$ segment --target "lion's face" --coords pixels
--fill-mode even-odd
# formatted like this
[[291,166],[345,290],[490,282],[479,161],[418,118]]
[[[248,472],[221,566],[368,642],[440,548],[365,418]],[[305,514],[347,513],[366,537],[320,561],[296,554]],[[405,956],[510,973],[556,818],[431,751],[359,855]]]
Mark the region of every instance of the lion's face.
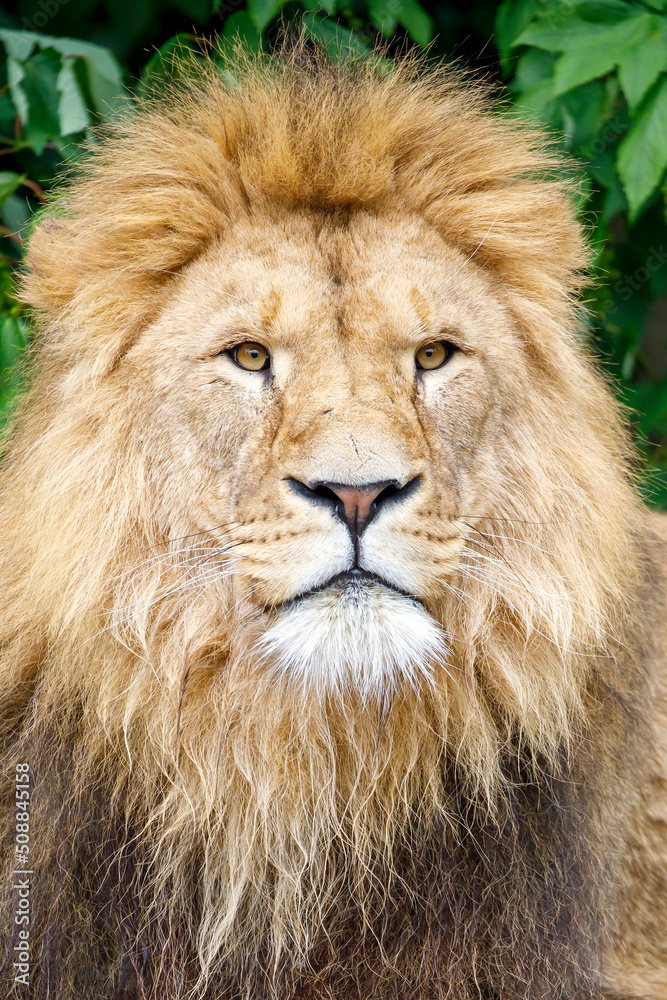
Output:
[[[305,215],[240,226],[184,271],[175,296],[128,356],[133,385],[151,411],[143,413],[148,452],[161,458],[149,473],[157,478],[156,493],[170,497],[171,534],[192,545],[192,563],[208,558],[213,579],[224,561],[236,596],[267,615],[260,650],[283,670],[330,687],[349,679],[368,691],[392,677],[428,673],[445,652],[444,636],[430,614],[451,584],[465,539],[465,522],[486,510],[498,455],[489,442],[498,439],[498,368],[506,384],[521,382],[522,352],[488,279],[425,224],[407,215],[374,216],[360,213],[341,225]],[[264,346],[270,359],[265,370],[245,370],[234,361],[232,348],[246,341]],[[415,359],[421,348],[443,341],[448,360],[435,370],[420,369]]]

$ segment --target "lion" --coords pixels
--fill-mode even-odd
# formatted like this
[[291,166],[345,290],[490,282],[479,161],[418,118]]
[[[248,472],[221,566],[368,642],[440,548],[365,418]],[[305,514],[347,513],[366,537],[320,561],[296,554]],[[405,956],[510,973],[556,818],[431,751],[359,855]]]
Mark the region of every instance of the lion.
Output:
[[581,333],[588,250],[571,198],[576,180],[537,130],[503,114],[487,87],[457,71],[400,61],[330,61],[303,49],[243,60],[223,74],[213,64],[112,127],[34,228],[22,293],[37,319],[29,381],[6,446],[0,480],[2,691],[5,989],[42,1000],[316,1000],[389,1000],[667,997],[667,678],[665,668],[665,523],[641,503],[626,422]]

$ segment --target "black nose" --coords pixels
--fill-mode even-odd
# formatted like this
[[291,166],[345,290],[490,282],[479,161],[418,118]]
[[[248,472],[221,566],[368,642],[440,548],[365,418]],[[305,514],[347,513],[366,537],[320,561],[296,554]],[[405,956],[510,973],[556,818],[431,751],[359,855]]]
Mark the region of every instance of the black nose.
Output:
[[345,523],[356,544],[360,535],[372,520],[380,507],[405,498],[415,492],[420,486],[420,477],[417,476],[401,487],[395,480],[354,485],[328,482],[320,482],[309,485],[290,477],[288,481],[293,491],[314,503],[331,505],[340,519]]

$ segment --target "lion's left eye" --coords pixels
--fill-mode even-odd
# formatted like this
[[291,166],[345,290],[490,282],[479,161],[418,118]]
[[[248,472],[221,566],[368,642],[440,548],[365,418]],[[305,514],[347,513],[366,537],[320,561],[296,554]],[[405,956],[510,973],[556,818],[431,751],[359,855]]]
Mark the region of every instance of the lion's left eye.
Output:
[[269,368],[270,364],[270,356],[268,350],[261,344],[254,342],[246,342],[236,346],[229,352],[234,363],[241,368],[248,371],[261,371]]
[[416,353],[415,360],[417,368],[421,370],[433,370],[442,367],[450,358],[454,350],[453,346],[446,342],[440,341],[423,345]]

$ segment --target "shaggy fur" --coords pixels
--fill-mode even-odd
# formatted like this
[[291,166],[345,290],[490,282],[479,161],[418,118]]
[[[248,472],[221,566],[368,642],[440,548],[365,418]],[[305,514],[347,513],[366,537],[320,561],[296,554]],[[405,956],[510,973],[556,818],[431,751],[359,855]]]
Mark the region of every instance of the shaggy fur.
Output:
[[[210,74],[122,124],[94,153],[32,238],[23,294],[41,317],[32,381],[3,461],[0,504],[3,802],[8,872],[14,870],[14,765],[26,761],[31,768],[31,972],[25,996],[55,1000],[418,998],[592,998],[640,991],[633,969],[649,969],[656,997],[667,977],[648,935],[633,934],[634,967],[624,957],[624,923],[640,929],[630,886],[647,871],[640,802],[651,691],[660,685],[654,642],[660,597],[659,547],[631,485],[629,450],[614,402],[581,346],[575,298],[587,257],[559,165],[537,135],[496,113],[482,90],[455,76],[404,65],[388,71],[285,56],[238,65],[233,78]],[[399,615],[386,628],[377,615],[364,633],[374,683],[357,681],[346,619],[340,627],[344,669],[330,686],[297,684],[315,661],[323,672],[333,654],[299,646],[294,628],[317,630],[332,590],[303,597],[350,565],[350,539],[330,510],[289,492],[289,477],[304,482],[418,482],[417,493],[379,513],[362,537],[360,564],[392,585],[387,598],[428,617],[414,665]],[[235,369],[223,351],[248,338],[268,343],[275,361],[272,380]],[[419,343],[444,338],[459,348],[444,369],[415,378],[413,357]],[[17,935],[11,873],[2,898],[7,940],[3,973],[9,989]],[[620,865],[631,829],[637,843],[635,875]],[[379,627],[382,656],[368,652]]]

